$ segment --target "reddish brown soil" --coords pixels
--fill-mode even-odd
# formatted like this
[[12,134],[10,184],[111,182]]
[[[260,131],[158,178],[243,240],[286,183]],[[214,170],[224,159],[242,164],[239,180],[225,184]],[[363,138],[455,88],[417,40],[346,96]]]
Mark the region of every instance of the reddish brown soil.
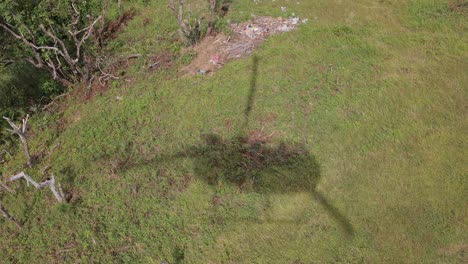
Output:
[[208,36],[195,46],[193,50],[197,53],[197,57],[187,66],[182,69],[183,73],[194,74],[202,72],[207,73],[212,72],[222,67],[226,62],[244,57],[250,54],[264,41],[270,36],[276,34],[295,30],[301,23],[305,23],[308,21],[297,18],[284,18],[262,17],[257,17],[252,20],[239,24],[235,24],[231,25],[232,34],[229,36],[220,32],[217,36]]

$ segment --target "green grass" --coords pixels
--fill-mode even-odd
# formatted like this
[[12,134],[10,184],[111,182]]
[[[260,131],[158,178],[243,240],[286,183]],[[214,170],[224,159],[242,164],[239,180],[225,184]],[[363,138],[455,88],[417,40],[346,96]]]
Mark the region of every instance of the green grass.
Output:
[[[280,5],[310,21],[298,30],[268,39],[254,55],[258,60],[255,86],[252,90],[253,57],[229,63],[212,76],[178,77],[175,67],[151,73],[142,68],[148,55],[174,48],[169,40],[163,40],[177,28],[160,0],[147,5],[135,4],[139,13],[111,46],[117,54],[143,53],[143,58],[127,69],[127,80],[116,81],[111,89],[89,101],[71,100],[62,114],[35,116],[31,146],[34,152],[46,150],[47,155],[31,173],[39,178],[39,169],[49,164],[67,193],[73,193],[71,204],[54,205],[53,197],[47,190],[37,191],[18,183],[17,195],[2,193],[2,204],[26,226],[21,230],[1,219],[0,259],[7,263],[45,262],[125,263],[323,263],[461,263],[466,261],[466,251],[456,249],[467,245],[467,128],[468,36],[466,15],[449,10],[446,1],[427,0],[407,1],[304,1],[254,1],[235,0],[227,20],[240,21],[250,18],[251,14],[280,16]],[[288,147],[303,146],[295,163],[273,159],[261,164],[247,164],[235,142],[239,135],[260,129],[273,136],[270,152],[275,153],[281,143]],[[6,176],[21,170],[25,160],[19,151],[15,158],[5,165]],[[259,180],[240,189],[235,179],[255,175]],[[216,135],[223,143],[212,147],[203,140],[208,135]],[[244,113],[253,89],[251,110],[246,128]],[[152,24],[142,26],[145,18],[152,18]]]

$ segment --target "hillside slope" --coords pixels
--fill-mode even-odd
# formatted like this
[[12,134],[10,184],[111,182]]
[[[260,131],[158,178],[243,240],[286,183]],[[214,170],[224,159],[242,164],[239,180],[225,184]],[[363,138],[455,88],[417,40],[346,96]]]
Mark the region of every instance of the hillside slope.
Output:
[[[176,25],[162,0],[144,4],[134,4],[138,14],[110,45],[115,53],[123,56],[140,52],[143,56],[130,64],[122,78],[113,82],[108,90],[86,99],[78,93],[64,102],[63,112],[33,117],[31,150],[36,153],[45,153],[37,167],[28,172],[39,177],[41,168],[49,166],[72,199],[69,204],[55,205],[52,195],[46,190],[37,191],[22,184],[13,185],[18,194],[2,193],[2,204],[25,225],[21,231],[8,221],[0,220],[0,258],[2,263],[111,263],[461,263],[467,261],[468,233],[467,191],[468,187],[467,154],[468,23],[466,5],[455,8],[441,0],[382,1],[362,0],[351,1],[331,0],[266,1],[235,0],[226,19],[235,22],[249,20],[251,15],[286,16],[293,13],[310,20],[295,31],[271,37],[252,56],[228,63],[212,75],[181,76],[178,72],[190,55],[178,55],[181,48],[170,40]],[[167,67],[152,71],[147,68],[154,55],[171,53],[175,60]],[[4,167],[5,177],[23,170],[24,158],[20,152]]]

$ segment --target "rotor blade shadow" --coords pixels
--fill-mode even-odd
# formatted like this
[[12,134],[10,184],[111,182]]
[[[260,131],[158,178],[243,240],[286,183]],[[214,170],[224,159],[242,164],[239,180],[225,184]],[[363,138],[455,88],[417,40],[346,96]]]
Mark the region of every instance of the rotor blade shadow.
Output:
[[334,218],[344,231],[346,235],[350,237],[354,237],[355,231],[348,218],[343,214],[335,207],[331,204],[329,200],[320,192],[314,189],[311,193],[312,198],[313,198],[318,201],[332,218]]
[[257,86],[258,65],[260,60],[258,56],[254,54],[253,58],[252,71],[250,85],[249,92],[245,109],[244,114],[245,119],[243,128],[247,128],[248,126],[249,118],[253,107],[255,94],[256,94]]

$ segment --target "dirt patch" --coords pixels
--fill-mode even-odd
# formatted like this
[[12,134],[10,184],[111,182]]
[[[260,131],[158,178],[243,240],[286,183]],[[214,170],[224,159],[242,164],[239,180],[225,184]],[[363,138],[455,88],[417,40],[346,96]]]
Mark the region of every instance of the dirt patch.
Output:
[[105,27],[105,29],[103,33],[104,35],[104,39],[114,39],[123,26],[127,25],[128,21],[130,21],[135,15],[136,11],[132,9],[132,10],[125,11],[117,20],[108,22]]
[[458,245],[452,245],[439,249],[438,252],[441,256],[442,255],[449,257],[453,257],[461,259],[463,263],[467,263],[468,259],[468,244],[460,244]]
[[461,13],[468,13],[468,1],[466,0],[459,0],[457,1],[453,1],[448,4],[449,9],[454,12]]
[[222,33],[215,36],[208,36],[193,48],[198,56],[187,66],[182,69],[182,73],[195,74],[199,73],[203,74],[215,71],[223,66],[226,62],[244,57],[250,54],[264,41],[272,35],[291,31],[296,29],[299,25],[307,22],[307,19],[301,19],[297,17],[285,18],[261,17],[257,17],[252,20],[239,24],[231,24],[232,35],[228,36]]
[[168,51],[164,51],[150,57],[150,60],[148,68],[151,70],[156,70],[162,68],[168,68],[173,65],[172,54]]
[[213,208],[216,208],[220,206],[222,202],[222,198],[218,196],[214,196],[212,199],[212,204]]

